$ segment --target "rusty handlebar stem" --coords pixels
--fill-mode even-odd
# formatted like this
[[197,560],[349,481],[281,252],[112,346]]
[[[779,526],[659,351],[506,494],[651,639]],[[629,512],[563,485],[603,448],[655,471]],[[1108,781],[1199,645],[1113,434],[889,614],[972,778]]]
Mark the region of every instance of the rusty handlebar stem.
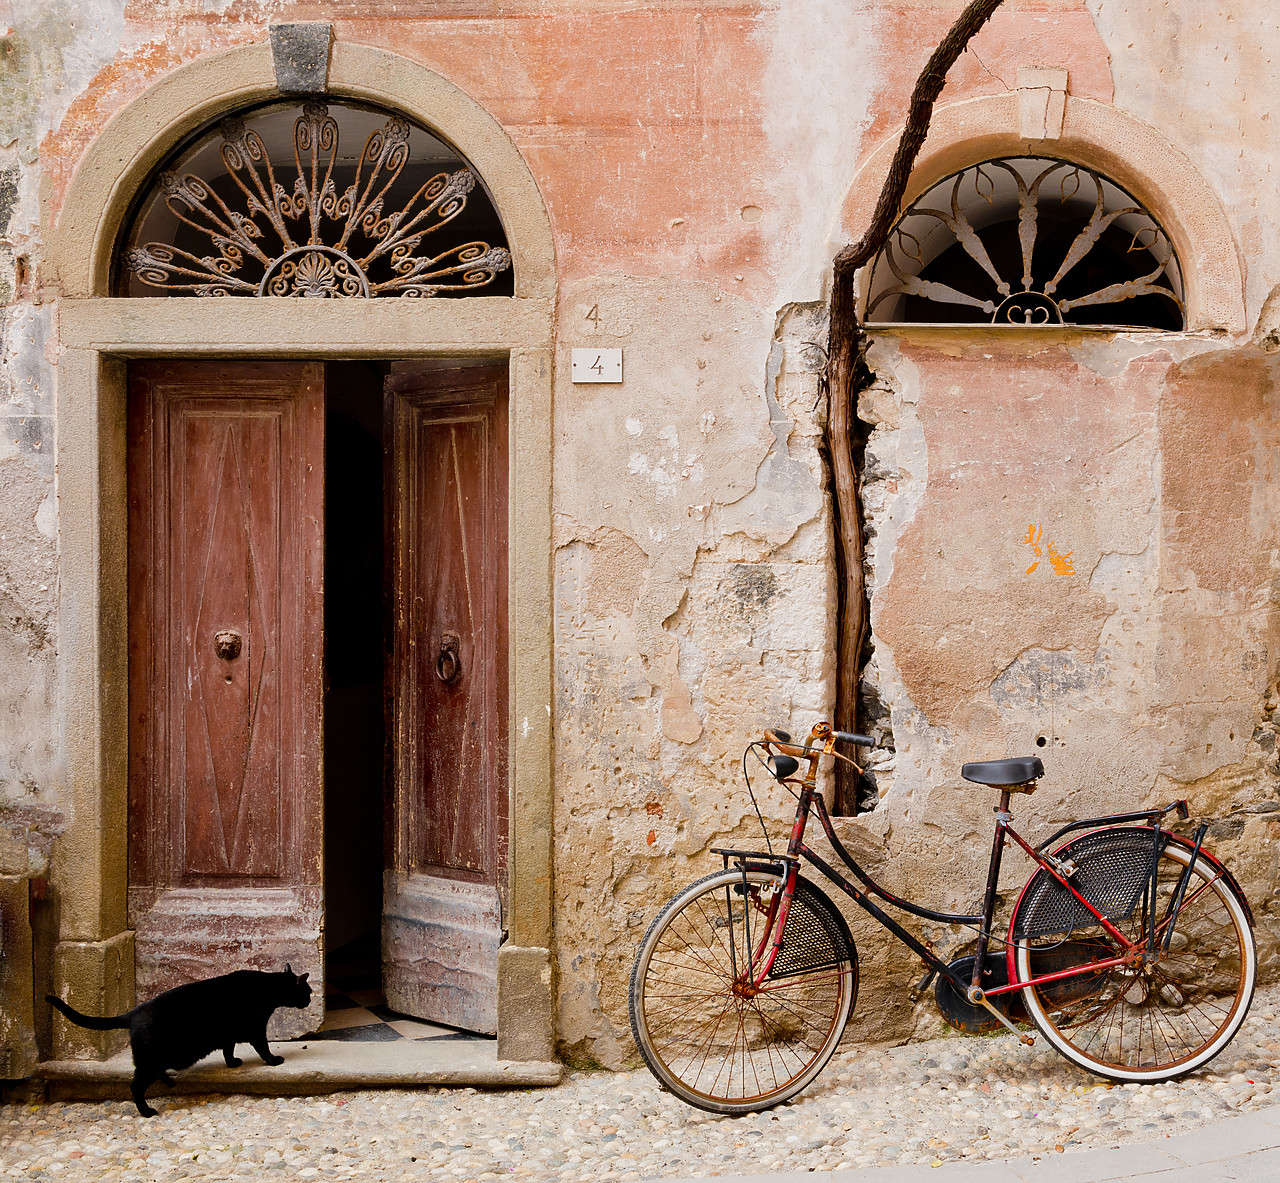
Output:
[[[822,722],[815,726],[808,744],[797,744],[791,741],[789,736],[784,733],[780,734],[772,729],[765,729],[764,734],[764,744],[767,749],[799,759],[807,758],[813,754],[813,740],[826,738],[819,734],[819,728],[825,728],[829,734],[830,726]],[[822,744],[818,743],[818,752],[822,751]]]

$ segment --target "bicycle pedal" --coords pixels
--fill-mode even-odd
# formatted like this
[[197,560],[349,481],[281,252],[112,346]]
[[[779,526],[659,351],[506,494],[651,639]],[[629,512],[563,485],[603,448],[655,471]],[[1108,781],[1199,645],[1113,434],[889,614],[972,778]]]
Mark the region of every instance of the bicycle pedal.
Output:
[[914,1004],[919,1002],[936,976],[936,970],[927,967],[925,975],[918,981],[914,987],[909,990],[908,995],[910,1002]]

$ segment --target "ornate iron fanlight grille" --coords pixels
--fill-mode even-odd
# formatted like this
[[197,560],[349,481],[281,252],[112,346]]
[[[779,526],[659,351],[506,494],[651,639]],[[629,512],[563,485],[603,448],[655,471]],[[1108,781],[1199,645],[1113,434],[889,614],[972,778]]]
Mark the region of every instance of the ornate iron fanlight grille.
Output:
[[1016,325],[1045,325],[1102,323],[1180,329],[1184,320],[1181,273],[1174,249],[1155,218],[1123,190],[1095,171],[1061,160],[1027,157],[992,160],[961,170],[934,186],[904,212],[872,267],[866,317],[868,322],[905,321],[979,322]]
[[[462,223],[478,179],[469,167],[436,171],[411,163],[411,124],[396,114],[369,132],[358,158],[344,159],[340,153],[340,126],[326,105],[312,100],[304,105],[292,125],[292,159],[274,159],[264,136],[271,124],[233,115],[218,126],[220,170],[206,150],[204,173],[167,171],[158,178],[159,198],[168,211],[171,242],[149,241],[124,252],[124,268],[143,284],[169,293],[204,296],[421,297],[468,293],[487,286],[512,265],[507,248],[446,231],[454,223]],[[497,219],[480,190],[489,215],[482,224],[492,228]],[[435,138],[418,131],[417,137],[443,149]],[[149,218],[142,217],[134,233],[145,232]]]

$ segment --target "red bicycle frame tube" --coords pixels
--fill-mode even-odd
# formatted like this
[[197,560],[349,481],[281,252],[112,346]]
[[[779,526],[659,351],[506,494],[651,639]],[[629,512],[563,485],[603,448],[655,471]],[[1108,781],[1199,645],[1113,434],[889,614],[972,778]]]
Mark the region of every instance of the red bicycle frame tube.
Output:
[[[790,863],[787,879],[780,901],[775,904],[773,920],[760,939],[756,954],[756,964],[760,966],[759,972],[750,977],[752,986],[759,989],[771,970],[781,948],[783,935],[798,877],[798,864]],[[744,900],[744,907],[750,907],[750,900]],[[769,947],[766,954],[765,947],[767,942]]]

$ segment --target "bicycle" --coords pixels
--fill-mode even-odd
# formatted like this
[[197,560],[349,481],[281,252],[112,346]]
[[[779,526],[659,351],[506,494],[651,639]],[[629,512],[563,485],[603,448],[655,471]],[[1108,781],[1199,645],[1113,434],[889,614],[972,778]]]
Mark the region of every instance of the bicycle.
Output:
[[[808,862],[922,959],[926,973],[909,995],[915,1003],[936,977],[935,1000],[946,1021],[968,1032],[1007,1028],[1029,1046],[1035,1040],[1017,1027],[1029,1019],[1055,1049],[1078,1066],[1114,1081],[1155,1083],[1196,1070],[1217,1055],[1237,1033],[1252,1000],[1257,964],[1251,908],[1230,871],[1204,848],[1205,822],[1189,838],[1160,825],[1171,812],[1188,819],[1187,803],[1071,822],[1033,848],[1011,825],[1010,795],[1033,793],[1045,771],[1038,756],[964,764],[962,777],[1001,792],[981,913],[933,911],[898,897],[878,885],[841,844],[816,781],[819,760],[841,744],[874,746],[871,737],[837,731],[820,721],[802,745],[785,732],[768,730],[744,752],[744,775],[755,802],[746,760],[750,752],[798,798],[787,853],[766,852],[715,847],[724,867],[676,893],[656,916],[639,946],[630,979],[629,1013],[637,1048],[660,1083],[691,1106],[731,1115],[768,1108],[795,1096],[822,1071],[841,1040],[859,988],[857,951],[847,922],[828,894],[798,872]],[[949,963],[880,908],[871,896],[926,921],[977,928],[975,951]],[[993,929],[997,884],[1005,845],[1011,838],[1036,864],[1011,913],[1003,940]],[[815,807],[825,836],[857,885],[805,845],[805,830]]]

